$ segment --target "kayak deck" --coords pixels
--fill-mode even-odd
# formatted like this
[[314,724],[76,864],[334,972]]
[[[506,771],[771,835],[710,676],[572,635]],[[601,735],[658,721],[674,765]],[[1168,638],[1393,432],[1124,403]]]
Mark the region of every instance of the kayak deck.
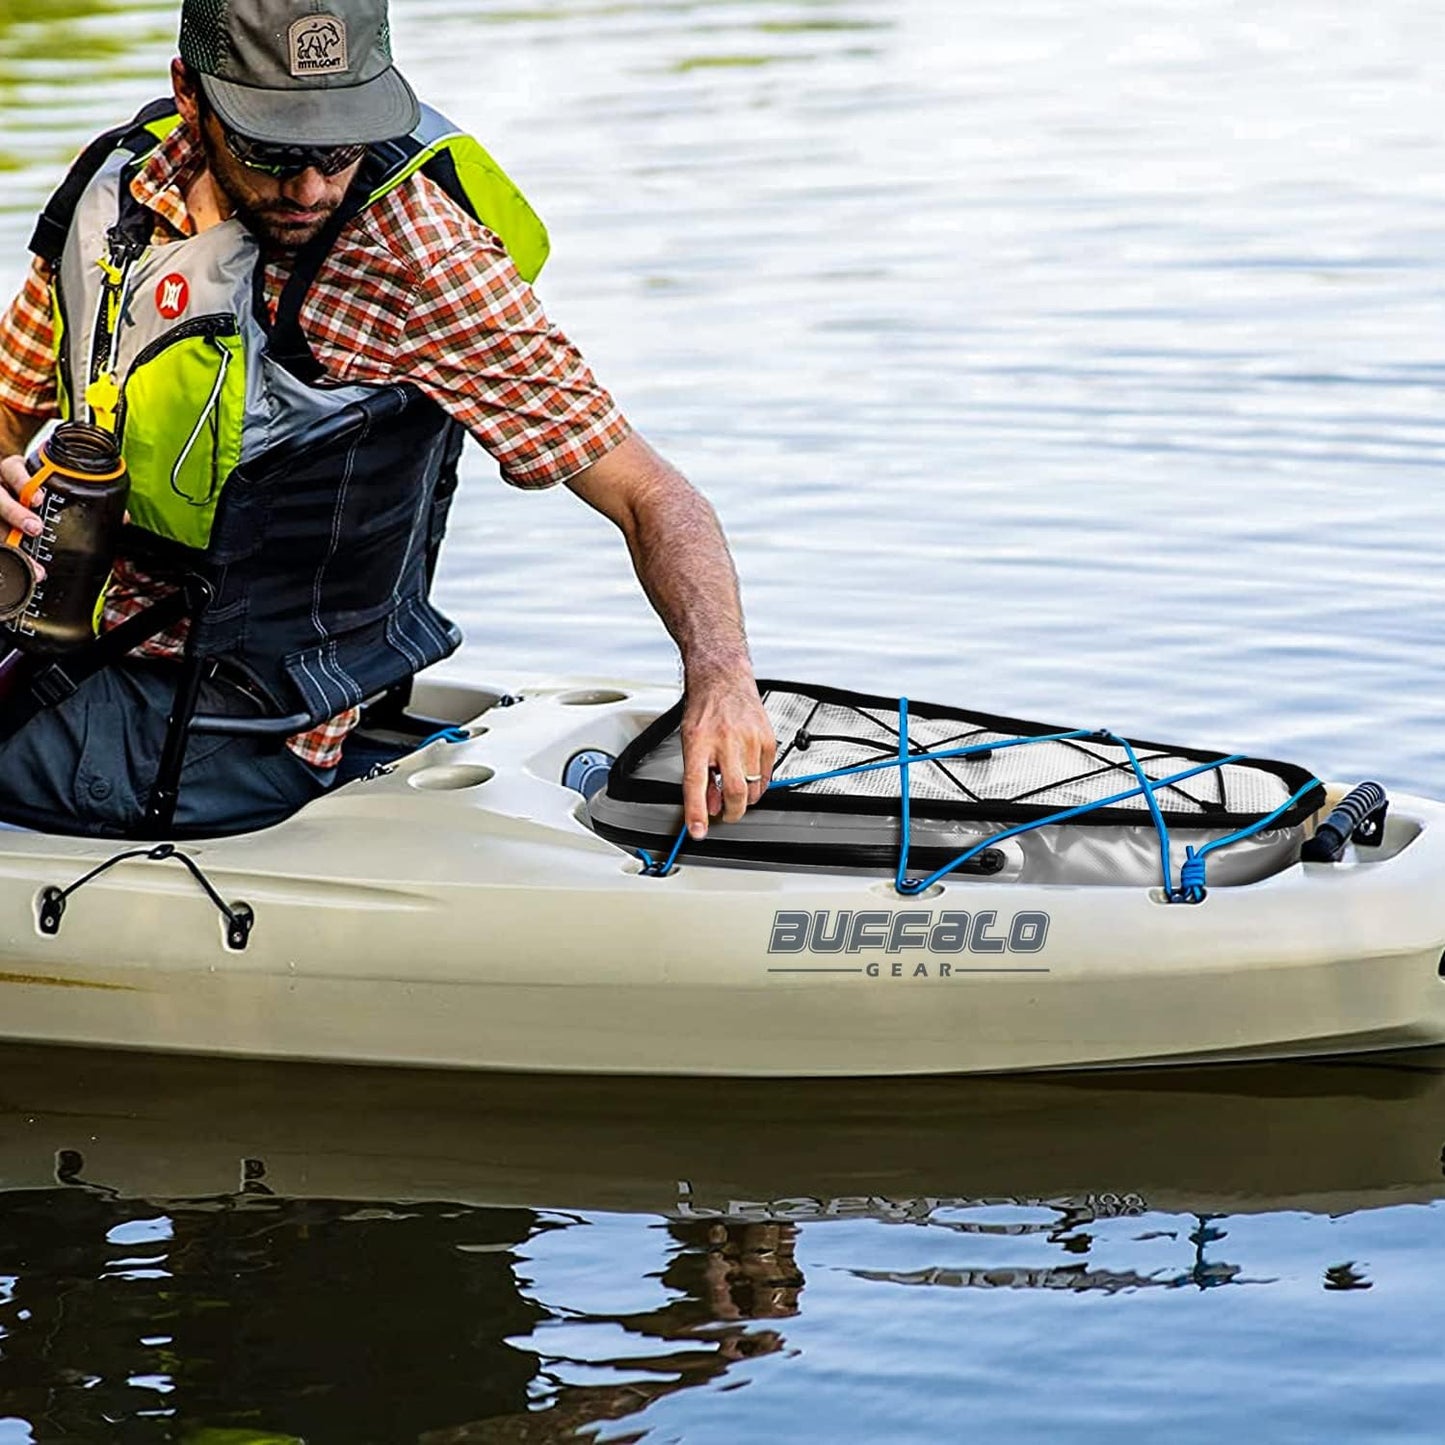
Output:
[[537,688],[504,707],[500,691],[422,680],[415,704],[425,713],[466,725],[466,741],[434,741],[385,772],[338,788],[281,825],[254,834],[180,844],[226,903],[245,902],[255,919],[244,949],[228,944],[224,918],[176,859],[123,861],[71,896],[55,934],[41,932],[36,903],[45,887],[68,885],[118,851],[114,843],[14,831],[0,834],[0,1036],[16,1039],[222,1054],[448,1067],[587,1072],[786,1076],[1000,1072],[1337,1053],[1444,1042],[1445,807],[1396,796],[1380,848],[1352,849],[1339,864],[1297,863],[1253,884],[1212,888],[1202,905],[1167,904],[1158,888],[1022,884],[962,874],[903,898],[885,873],[691,863],[662,878],[588,827],[585,800],[559,782],[569,759],[587,748],[615,754],[676,700],[668,688],[585,681]]

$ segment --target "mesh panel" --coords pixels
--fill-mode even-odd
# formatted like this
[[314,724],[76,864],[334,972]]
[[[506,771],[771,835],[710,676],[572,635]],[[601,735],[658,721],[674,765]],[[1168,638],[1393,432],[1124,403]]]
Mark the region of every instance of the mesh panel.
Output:
[[228,0],[187,0],[182,12],[179,48],[182,58],[194,69],[210,74],[219,69],[226,55],[227,47],[225,24]]
[[[1056,811],[1100,801],[1138,785],[1123,747],[1087,738],[1008,747],[983,755],[912,766],[909,788],[914,799],[970,804],[987,803],[1027,804]],[[788,780],[898,756],[899,728],[897,710],[821,701],[798,693],[770,690],[764,700],[779,743],[775,779]],[[1291,794],[1281,778],[1245,764],[1231,764],[1157,791],[1160,804],[1170,814],[1205,816],[1221,812],[1263,815],[1282,805]],[[1016,735],[992,731],[958,718],[934,719],[909,715],[909,743],[912,754],[1011,741]],[[798,794],[891,799],[900,797],[900,770],[884,768],[807,784],[795,790]],[[1147,777],[1156,780],[1198,766],[1198,760],[1159,750],[1135,749]],[[1148,814],[1147,800],[1140,795],[1112,806]]]

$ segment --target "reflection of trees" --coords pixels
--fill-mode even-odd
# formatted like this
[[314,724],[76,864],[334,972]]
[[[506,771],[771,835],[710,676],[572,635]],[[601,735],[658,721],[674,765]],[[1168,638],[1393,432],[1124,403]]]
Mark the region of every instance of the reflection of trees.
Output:
[[[547,1224],[530,1210],[414,1205],[375,1208],[328,1200],[284,1200],[257,1194],[175,1202],[113,1199],[81,1187],[0,1194],[0,1275],[16,1278],[9,1300],[0,1295],[0,1392],[8,1412],[30,1418],[39,1438],[120,1445],[165,1439],[184,1422],[273,1430],[304,1437],[308,1445],[394,1445],[448,1422],[514,1411],[523,1406],[538,1358],[508,1341],[528,1334],[544,1312],[517,1292],[511,1250]],[[172,1237],[126,1243],[127,1227],[166,1226]]]
[[[655,1310],[619,1315],[558,1313],[523,1296],[513,1270],[516,1249],[540,1232],[567,1224],[526,1210],[431,1204],[382,1205],[277,1198],[253,1181],[241,1194],[177,1201],[129,1199],[83,1184],[0,1194],[0,1393],[7,1413],[29,1419],[39,1439],[122,1445],[184,1438],[192,1425],[274,1431],[317,1445],[454,1445],[567,1439],[587,1424],[633,1415],[661,1396],[716,1380],[738,1361],[781,1350],[783,1337],[752,1322],[796,1315],[803,1279],[793,1259],[797,1228],[786,1224],[697,1221],[668,1225],[672,1248],[661,1278],[675,1296]],[[659,1346],[625,1358],[549,1359],[519,1345],[549,1318],[613,1326]],[[631,1383],[574,1386],[561,1378],[570,1364],[627,1372]],[[61,1172],[79,1181],[78,1155]]]
[[[543,1378],[552,1382],[552,1402],[543,1410],[475,1423],[425,1436],[420,1445],[533,1445],[577,1439],[587,1427],[632,1416],[666,1395],[716,1381],[736,1362],[781,1351],[786,1341],[778,1330],[751,1328],[749,1321],[795,1317],[804,1280],[794,1258],[798,1228],[788,1223],[701,1221],[670,1222],[666,1229],[674,1244],[660,1281],[678,1295],[657,1309],[627,1314],[582,1314],[569,1316],[578,1322],[613,1325],[635,1335],[682,1347],[653,1353],[582,1361],[544,1355]],[[632,1376],[655,1372],[660,1378],[593,1386],[567,1385],[559,1375],[570,1364],[616,1369]],[[609,1436],[615,1443],[642,1439],[637,1435]]]

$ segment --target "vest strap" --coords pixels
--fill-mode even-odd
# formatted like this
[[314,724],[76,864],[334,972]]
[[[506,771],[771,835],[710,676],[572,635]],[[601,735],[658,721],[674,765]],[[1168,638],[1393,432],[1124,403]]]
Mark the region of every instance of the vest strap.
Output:
[[264,301],[264,268],[257,266],[254,308],[257,318],[270,334],[269,355],[301,382],[314,383],[325,375],[304,335],[300,322],[301,311],[312,285],[345,226],[369,206],[418,171],[433,181],[469,215],[476,214],[447,149],[427,148],[410,136],[372,144],[345,198],[322,231],[298,253],[278,301],[274,318],[269,315]]
[[270,333],[267,350],[270,357],[298,380],[311,385],[326,375],[303,332],[300,319],[302,307],[315,280],[345,226],[367,207],[379,182],[391,168],[384,153],[373,147],[364,159],[345,196],[322,230],[297,253],[278,301],[274,318],[268,317],[264,300],[264,264],[256,265],[256,289],[254,295],[258,318]]

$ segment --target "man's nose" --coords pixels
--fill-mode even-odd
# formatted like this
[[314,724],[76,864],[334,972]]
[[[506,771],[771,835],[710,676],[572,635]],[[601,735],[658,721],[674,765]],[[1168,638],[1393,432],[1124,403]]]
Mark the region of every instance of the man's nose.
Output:
[[326,179],[316,167],[309,167],[297,175],[283,182],[281,188],[283,195],[298,206],[314,209],[326,196]]

